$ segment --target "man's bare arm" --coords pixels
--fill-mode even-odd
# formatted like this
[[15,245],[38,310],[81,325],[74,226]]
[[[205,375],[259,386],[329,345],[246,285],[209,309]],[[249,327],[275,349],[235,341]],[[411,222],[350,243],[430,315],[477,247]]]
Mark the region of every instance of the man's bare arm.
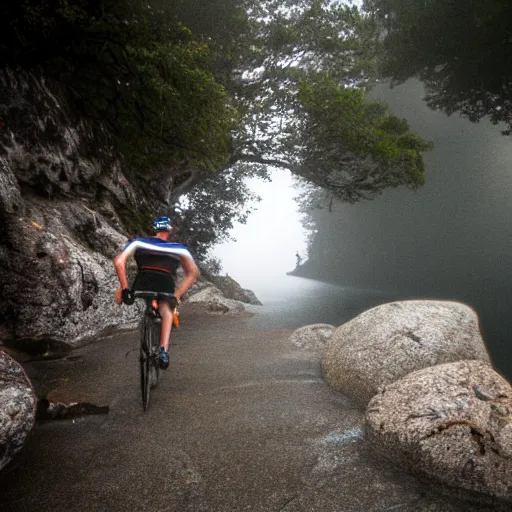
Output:
[[192,257],[181,256],[180,261],[184,270],[185,274],[185,278],[180,282],[173,295],[178,299],[182,299],[181,298],[192,285],[200,275],[200,271]]
[[117,256],[114,260],[114,264],[121,288],[124,289],[129,287],[129,285],[126,273],[126,263],[128,256],[130,255],[123,251],[122,253]]

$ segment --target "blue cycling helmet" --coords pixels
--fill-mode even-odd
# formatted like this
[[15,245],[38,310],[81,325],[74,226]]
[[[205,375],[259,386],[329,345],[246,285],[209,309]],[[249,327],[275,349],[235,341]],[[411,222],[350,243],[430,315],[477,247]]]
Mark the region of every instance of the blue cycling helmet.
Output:
[[159,232],[164,231],[169,231],[169,233],[172,229],[172,224],[170,218],[166,217],[158,217],[153,223],[153,227],[155,231]]

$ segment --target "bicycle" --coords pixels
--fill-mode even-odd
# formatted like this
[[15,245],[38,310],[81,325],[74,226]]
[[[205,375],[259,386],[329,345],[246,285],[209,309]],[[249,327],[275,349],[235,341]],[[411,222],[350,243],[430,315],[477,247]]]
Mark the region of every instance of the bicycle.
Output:
[[153,306],[153,301],[172,298],[173,294],[144,291],[134,291],[134,299],[141,298],[146,299],[146,307],[141,320],[140,335],[140,353],[139,357],[140,369],[140,382],[141,386],[143,410],[147,411],[149,406],[150,394],[150,390],[157,387],[160,377],[159,355],[160,339],[160,326],[161,318],[158,309]]

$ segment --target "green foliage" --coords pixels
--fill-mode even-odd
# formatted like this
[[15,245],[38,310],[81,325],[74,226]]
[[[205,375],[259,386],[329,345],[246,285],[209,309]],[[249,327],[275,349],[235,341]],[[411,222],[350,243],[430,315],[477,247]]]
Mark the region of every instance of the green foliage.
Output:
[[304,139],[302,161],[298,174],[318,185],[325,187],[344,200],[351,202],[364,198],[368,199],[388,187],[404,185],[414,189],[423,184],[423,166],[422,153],[432,148],[431,144],[410,132],[406,121],[387,114],[387,107],[380,103],[366,101],[364,90],[341,87],[330,77],[322,76],[316,81],[302,80],[299,90],[299,99],[305,112],[302,134]]
[[431,0],[427,2],[416,0],[366,0],[365,7],[381,27],[384,36],[381,58],[381,72],[383,76],[392,78],[393,83],[400,83],[413,76],[419,77],[426,85],[428,94],[426,100],[431,107],[451,114],[457,112],[475,122],[487,117],[494,123],[506,123],[507,128],[503,133],[510,134],[512,129],[512,69],[511,65],[512,47],[512,5],[509,0]]
[[197,257],[202,260],[206,257],[209,248],[216,243],[229,239],[229,231],[233,226],[235,222],[245,223],[253,208],[251,204],[260,199],[250,191],[245,181],[247,177],[256,175],[265,179],[265,171],[246,167],[239,163],[232,168],[206,175],[204,179],[186,195],[182,205],[182,214],[180,232],[179,236],[187,243]]
[[249,69],[236,88],[238,104],[245,118],[244,129],[235,134],[233,161],[255,162],[288,168],[294,173],[320,186],[325,187],[340,198],[351,202],[372,197],[388,186],[404,185],[415,188],[423,183],[423,153],[432,146],[410,133],[405,121],[397,120],[386,114],[384,106],[366,101],[364,91],[373,84],[376,74],[375,58],[379,34],[374,19],[361,13],[357,8],[333,1],[312,1],[291,0],[284,2],[272,0],[258,3],[257,17],[252,19],[253,25],[251,45],[245,56]]
[[216,257],[208,256],[202,264],[201,267],[201,272],[207,279],[212,277],[219,276],[222,270],[222,263],[220,259]]
[[11,19],[1,21],[0,63],[35,68],[43,66],[46,74],[56,79],[67,88],[83,115],[99,127],[106,127],[125,160],[132,182],[155,171],[159,172],[186,156],[191,165],[202,166],[213,170],[224,165],[229,158],[231,131],[235,125],[236,114],[224,89],[214,78],[210,69],[212,63],[208,47],[194,40],[190,31],[172,19],[171,12],[157,2],[78,0],[24,0],[21,4],[13,0],[7,0],[7,11]]
[[[114,114],[118,131],[120,144],[123,154],[136,164],[137,169],[157,169],[179,158],[187,158],[191,166],[204,166],[212,171],[224,165],[229,157],[230,143],[230,132],[234,125],[235,113],[224,90],[204,67],[209,53],[205,46],[192,41],[172,44],[155,44],[151,50],[130,47],[126,50],[137,65],[135,70],[138,79],[126,86],[119,109]],[[109,109],[109,104],[97,105],[99,112]],[[93,101],[97,102],[101,96],[95,95]]]

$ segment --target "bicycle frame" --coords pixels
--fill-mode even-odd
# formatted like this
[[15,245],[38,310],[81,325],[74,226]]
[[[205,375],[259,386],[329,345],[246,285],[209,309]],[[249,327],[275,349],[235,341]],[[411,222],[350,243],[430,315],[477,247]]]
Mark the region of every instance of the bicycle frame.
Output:
[[141,291],[137,291],[133,293],[135,298],[142,298],[146,300],[146,307],[141,321],[140,338],[140,357],[139,355],[141,387],[143,408],[146,412],[149,406],[150,390],[157,386],[160,374],[159,357],[160,335],[160,324],[158,320],[160,316],[157,309],[152,306],[153,300],[162,300],[169,299],[174,296],[172,294]]

